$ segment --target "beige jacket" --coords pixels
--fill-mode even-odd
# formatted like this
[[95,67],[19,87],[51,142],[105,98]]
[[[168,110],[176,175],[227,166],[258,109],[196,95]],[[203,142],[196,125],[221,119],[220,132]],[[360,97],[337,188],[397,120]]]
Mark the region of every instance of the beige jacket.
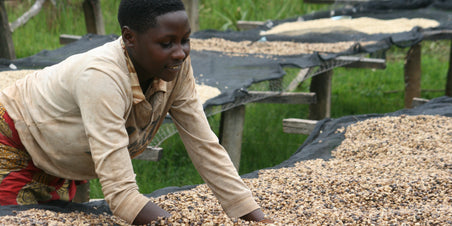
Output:
[[82,54],[72,56],[60,63],[29,75],[0,92],[0,102],[4,104],[9,114],[14,121],[22,142],[31,156],[35,165],[49,174],[68,179],[81,180],[99,178],[105,198],[114,214],[131,223],[139,212],[149,200],[139,193],[132,166],[131,158],[141,152],[151,140],[162,123],[165,116],[169,111],[195,167],[219,200],[226,213],[231,217],[238,217],[259,208],[248,189],[237,173],[228,155],[210,128],[202,107],[197,96],[190,58],[186,60],[181,71],[173,82],[160,81],[144,92],[147,100],[134,105],[129,73],[119,39]]

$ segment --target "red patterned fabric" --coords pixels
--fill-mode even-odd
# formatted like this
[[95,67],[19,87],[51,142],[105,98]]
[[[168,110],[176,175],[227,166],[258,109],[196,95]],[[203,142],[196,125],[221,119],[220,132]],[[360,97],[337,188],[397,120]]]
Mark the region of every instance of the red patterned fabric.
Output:
[[76,192],[76,183],[83,183],[51,176],[35,166],[20,140],[19,136],[15,128],[14,123],[7,113],[4,107],[0,103],[0,205],[23,205],[43,203],[53,200],[71,201],[74,197]]

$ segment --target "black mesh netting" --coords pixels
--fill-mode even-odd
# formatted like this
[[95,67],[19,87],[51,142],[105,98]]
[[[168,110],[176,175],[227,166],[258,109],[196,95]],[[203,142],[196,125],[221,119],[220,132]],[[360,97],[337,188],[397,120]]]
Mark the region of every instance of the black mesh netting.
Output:
[[[286,167],[292,167],[297,162],[321,158],[327,160],[331,158],[331,151],[336,147],[345,139],[344,135],[345,131],[341,133],[336,132],[339,128],[346,127],[359,121],[377,117],[407,115],[438,115],[452,117],[452,97],[440,97],[430,101],[425,104],[413,109],[405,109],[390,113],[382,114],[371,114],[347,116],[335,119],[325,119],[318,122],[316,127],[303,144],[289,159],[268,169],[276,169]],[[25,210],[35,208],[46,209],[61,212],[65,212],[82,211],[88,213],[100,214],[104,212],[111,214],[108,204],[103,200],[81,204],[64,202],[53,202],[48,204],[38,205],[16,206],[0,206],[0,216],[7,215],[12,215],[16,211]],[[169,187],[157,190],[147,195],[149,197],[157,197],[169,193],[191,189],[197,185],[190,185],[181,187]],[[258,177],[258,170],[241,176],[244,178],[254,178]]]
[[[195,76],[199,83],[218,88],[222,92],[219,96],[207,101],[205,105],[219,105],[231,102],[237,97],[243,95],[244,89],[255,83],[263,81],[281,78],[285,73],[282,67],[285,65],[292,65],[300,67],[308,67],[320,65],[322,61],[322,57],[333,57],[328,55],[322,56],[316,54],[312,55],[305,55],[271,58],[259,57],[251,55],[246,57],[232,56],[218,52],[208,51],[193,51],[191,53],[192,62]],[[0,59],[0,70],[9,70],[12,65],[20,69],[37,69],[55,64],[63,60],[69,56],[75,54],[94,48],[110,41],[114,40],[118,37],[114,35],[105,36],[89,34],[84,36],[79,40],[56,50],[50,51],[45,50],[29,57],[13,60]]]
[[415,9],[428,7],[430,6],[437,9],[452,9],[452,0],[377,0],[375,1],[371,1],[355,5],[359,8],[364,9],[369,11],[374,10],[384,10],[405,9]]
[[14,60],[0,59],[0,71],[5,70],[9,70],[11,64],[15,65],[19,69],[38,69],[58,63],[62,61],[68,57],[75,54],[82,53],[111,41],[116,40],[118,36],[114,35],[104,35],[106,36],[88,34],[81,39],[75,42],[70,43],[58,49],[49,51],[50,50],[44,50],[32,56]]
[[[357,45],[346,51],[335,54],[305,54],[293,56],[284,56],[273,58],[259,57],[251,55],[246,57],[231,56],[217,52],[209,51],[192,51],[191,55],[195,76],[200,83],[216,87],[221,90],[221,95],[206,102],[206,106],[213,105],[220,105],[232,102],[246,93],[246,89],[252,84],[257,82],[279,78],[284,75],[283,66],[292,66],[304,68],[322,65],[340,55],[351,55],[361,53],[371,53],[390,48],[393,44],[403,48],[415,44],[424,39],[422,28],[415,28],[411,31],[392,34],[385,34],[371,35],[360,33],[331,33],[327,34],[309,33],[295,37],[277,36],[266,36],[267,41],[323,42],[330,43],[345,41],[360,41],[373,40],[378,42],[369,46],[363,46]],[[440,0],[399,0],[397,1],[374,1],[357,5],[351,8],[344,8],[318,12],[290,19],[278,21],[268,21],[265,25],[253,30],[236,32],[232,31],[223,32],[211,30],[200,31],[193,34],[193,38],[207,38],[218,37],[234,41],[250,40],[254,41],[262,39],[259,33],[281,23],[299,20],[310,20],[341,15],[348,15],[354,18],[366,16],[380,19],[409,18],[424,18],[437,20],[441,26],[428,30],[452,29],[452,1]],[[441,97],[433,100],[417,108],[384,114],[372,114],[342,117],[337,119],[325,119],[319,122],[314,130],[300,148],[287,160],[271,168],[291,167],[295,162],[318,158],[327,159],[331,158],[331,150],[338,146],[344,138],[343,134],[335,133],[337,129],[372,117],[395,116],[403,114],[412,115],[418,115],[422,114],[452,116],[452,97]],[[18,69],[41,68],[57,63],[71,55],[91,49],[118,38],[114,35],[100,36],[88,34],[80,40],[53,51],[43,51],[33,56],[15,60],[0,59],[0,70],[10,70],[10,65],[14,64]],[[54,202],[43,205],[15,206],[6,206],[0,207],[0,216],[14,214],[14,211],[36,208],[47,209],[62,212],[82,211],[96,214],[105,212],[111,213],[105,201],[97,201],[83,204],[60,202]],[[148,195],[153,197],[172,192],[193,188],[193,185],[183,187],[170,187],[158,190]],[[257,176],[257,171],[242,176],[246,178],[253,178]]]
[[[434,28],[426,29],[431,30],[452,29],[452,0],[445,1],[421,0],[413,1],[399,0],[397,1],[372,1],[348,7],[315,12],[310,14],[283,20],[272,21],[268,21],[263,25],[255,29],[237,32],[233,31],[223,32],[209,30],[196,33],[194,37],[203,38],[218,37],[234,41],[249,40],[254,41],[262,39],[260,32],[269,30],[276,26],[287,22],[304,21],[334,17],[335,16],[350,16],[353,18],[368,17],[378,19],[387,20],[401,18],[419,18],[430,19],[438,21],[440,25]],[[270,35],[265,36],[268,41],[289,41],[309,43],[333,43],[343,41],[381,41],[379,49],[384,49],[393,44],[402,47],[406,47],[417,43],[422,40],[422,29],[415,28],[411,32],[402,32],[395,34],[388,33],[376,34],[368,34],[348,31],[344,32],[315,33],[315,32],[292,36]],[[394,35],[398,36],[393,39]]]
[[[308,33],[296,36],[266,35],[267,41],[283,41],[329,43],[345,41],[375,41],[374,44],[364,45],[356,44],[349,49],[339,53],[322,53],[304,54],[289,56],[258,56],[254,55],[242,56],[235,56],[213,51],[192,51],[191,55],[195,76],[200,83],[217,88],[221,91],[220,95],[207,101],[204,106],[220,105],[231,103],[246,93],[246,89],[253,84],[258,82],[280,78],[285,75],[283,68],[287,66],[305,68],[326,65],[337,57],[344,55],[353,55],[363,53],[372,53],[389,49],[393,45],[404,47],[409,47],[423,40],[425,30],[415,26],[411,31],[389,34],[367,34],[356,32],[338,33],[334,32],[328,33]],[[417,0],[405,1],[399,0],[397,1],[373,1],[349,7],[317,12],[291,19],[276,21],[268,21],[264,26],[248,31],[225,31],[205,30],[194,33],[191,37],[203,39],[217,37],[235,41],[251,40],[256,41],[262,38],[259,33],[281,23],[299,20],[309,20],[341,15],[348,15],[354,18],[361,17],[370,17],[379,19],[412,18],[423,18],[436,20],[441,24],[437,27],[428,29],[432,31],[439,30],[452,30],[452,12],[449,7],[452,1],[430,0]],[[88,34],[80,40],[53,51],[45,50],[33,56],[15,60],[0,59],[0,70],[10,70],[10,64],[14,65],[19,69],[40,68],[57,63],[71,55],[85,51],[117,38],[117,35],[100,36]]]
[[[192,64],[194,69],[194,75],[199,83],[218,88],[221,92],[220,95],[207,101],[204,106],[219,105],[233,102],[238,97],[242,96],[246,93],[245,89],[255,83],[281,78],[286,74],[282,67],[291,66],[303,68],[321,65],[326,59],[332,59],[338,55],[347,55],[364,49],[357,46],[339,54],[307,54],[291,56],[264,57],[251,54],[247,56],[232,56],[224,53],[212,51],[191,51]],[[41,68],[52,65],[61,61],[70,55],[79,53],[101,45],[118,37],[114,35],[105,36],[89,34],[79,40],[61,48],[51,51],[44,51],[32,56],[15,60],[0,59],[0,70],[10,70],[11,64],[20,69],[30,69]]]

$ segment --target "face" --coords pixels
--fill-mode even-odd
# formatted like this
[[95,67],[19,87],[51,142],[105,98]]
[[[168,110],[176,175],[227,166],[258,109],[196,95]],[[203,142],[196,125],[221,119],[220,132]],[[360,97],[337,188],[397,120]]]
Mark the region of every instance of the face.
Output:
[[157,17],[157,25],[143,33],[138,33],[130,29],[126,26],[122,28],[122,34],[127,50],[137,72],[140,83],[150,81],[157,76],[165,81],[170,81],[174,80],[177,74],[181,69],[182,64],[188,56],[190,52],[190,42],[189,38],[191,30],[186,12],[184,11],[175,11]]

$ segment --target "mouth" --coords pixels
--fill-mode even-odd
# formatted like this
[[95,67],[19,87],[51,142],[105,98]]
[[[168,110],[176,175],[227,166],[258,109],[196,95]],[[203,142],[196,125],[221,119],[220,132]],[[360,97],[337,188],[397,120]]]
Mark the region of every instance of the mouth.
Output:
[[182,65],[180,64],[176,65],[171,65],[167,66],[168,69],[173,71],[177,71],[180,70]]

